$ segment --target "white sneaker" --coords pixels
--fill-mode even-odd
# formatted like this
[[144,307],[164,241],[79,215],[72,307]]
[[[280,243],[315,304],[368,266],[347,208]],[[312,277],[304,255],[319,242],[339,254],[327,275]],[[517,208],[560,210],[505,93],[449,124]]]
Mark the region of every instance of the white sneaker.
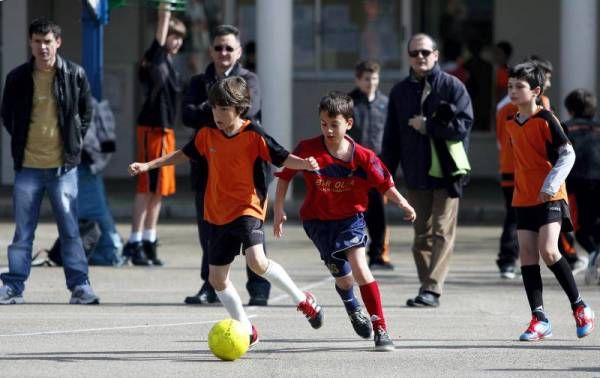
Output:
[[597,251],[590,254],[588,266],[586,270],[585,277],[585,283],[589,285],[591,284],[600,283],[599,278],[599,273],[598,271],[600,267],[600,252]]
[[588,266],[589,260],[587,256],[577,256],[577,260],[573,263],[572,268],[572,273],[574,276],[581,272],[583,272]]

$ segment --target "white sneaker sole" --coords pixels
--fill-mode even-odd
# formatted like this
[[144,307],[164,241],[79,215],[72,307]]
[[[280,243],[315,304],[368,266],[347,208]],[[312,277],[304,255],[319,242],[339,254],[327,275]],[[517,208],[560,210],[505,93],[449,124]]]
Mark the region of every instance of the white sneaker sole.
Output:
[[7,300],[2,300],[0,301],[0,305],[8,305],[19,304],[23,304],[24,302],[24,301],[23,297],[14,297]]

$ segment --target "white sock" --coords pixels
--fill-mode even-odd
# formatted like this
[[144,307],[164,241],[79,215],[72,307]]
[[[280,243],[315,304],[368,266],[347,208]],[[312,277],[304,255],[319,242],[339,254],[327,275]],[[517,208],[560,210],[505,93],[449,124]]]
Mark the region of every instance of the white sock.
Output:
[[250,322],[245,311],[240,297],[237,291],[233,285],[229,284],[223,291],[215,291],[218,297],[228,313],[232,318],[241,322],[245,326],[248,331],[248,335],[252,333],[252,327]]
[[130,243],[134,243],[141,242],[142,240],[142,233],[140,232],[132,232],[129,238],[128,242]]
[[269,259],[269,265],[266,271],[261,276],[269,281],[280,289],[284,291],[294,300],[294,304],[298,304],[306,299],[306,295],[302,292],[292,280],[283,267],[274,261]]
[[142,238],[143,240],[151,242],[155,242],[156,240],[156,229],[147,229],[143,231]]

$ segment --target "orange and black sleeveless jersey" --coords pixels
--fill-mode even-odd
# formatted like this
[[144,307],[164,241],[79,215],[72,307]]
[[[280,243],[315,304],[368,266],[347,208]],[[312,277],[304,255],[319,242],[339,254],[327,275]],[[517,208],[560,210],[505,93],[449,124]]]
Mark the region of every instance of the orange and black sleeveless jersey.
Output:
[[[499,109],[496,114],[496,132],[497,144],[499,152],[499,170],[501,177],[501,187],[510,187],[514,186],[514,161],[512,148],[509,142],[506,127],[506,122],[514,117],[518,110],[518,107],[509,102]],[[541,96],[541,104],[545,109],[550,110],[550,102],[547,96]]]
[[246,120],[240,132],[232,136],[227,136],[213,124],[199,130],[194,139],[182,148],[183,153],[191,159],[198,160],[206,159],[208,167],[208,177],[204,201],[204,219],[211,224],[222,225],[229,223],[241,216],[251,216],[264,221],[266,215],[267,197],[267,188],[270,178],[269,163],[280,167],[290,154],[258,126]]
[[[520,124],[516,115],[506,122],[506,129],[514,155],[515,177],[515,187],[512,205],[516,207],[534,206],[540,204],[538,197],[544,181],[557,159],[559,147],[569,142],[557,118],[549,110],[542,109]],[[564,182],[551,200],[568,200]]]

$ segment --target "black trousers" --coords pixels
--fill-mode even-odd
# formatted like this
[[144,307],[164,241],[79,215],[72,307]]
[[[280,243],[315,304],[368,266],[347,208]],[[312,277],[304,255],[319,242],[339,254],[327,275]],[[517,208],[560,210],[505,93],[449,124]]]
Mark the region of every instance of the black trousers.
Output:
[[[202,252],[201,279],[208,285],[209,268],[208,257],[208,238],[202,235],[208,235],[207,224],[204,220],[203,216],[204,212],[203,201],[203,191],[196,190],[195,197],[196,215],[198,230],[198,234]],[[246,286],[248,292],[251,297],[260,296],[268,298],[270,293],[271,284],[265,279],[255,273],[246,266],[246,268],[248,279]],[[264,248],[266,254],[266,245],[262,244]]]
[[575,233],[575,237],[579,243],[588,253],[592,253],[600,248],[600,180],[571,180],[568,188],[575,196],[577,208],[577,222],[579,226]]
[[509,264],[515,264],[519,256],[519,252],[517,234],[517,221],[516,212],[512,205],[513,192],[514,187],[502,187],[503,194],[505,201],[505,210],[506,210],[501,237],[500,238],[500,249],[498,254],[497,265],[500,267]]
[[370,239],[370,242],[367,254],[368,254],[370,260],[384,260],[384,255],[386,247],[386,225],[384,196],[375,189],[371,189],[368,194],[368,208],[364,215],[367,228]]

